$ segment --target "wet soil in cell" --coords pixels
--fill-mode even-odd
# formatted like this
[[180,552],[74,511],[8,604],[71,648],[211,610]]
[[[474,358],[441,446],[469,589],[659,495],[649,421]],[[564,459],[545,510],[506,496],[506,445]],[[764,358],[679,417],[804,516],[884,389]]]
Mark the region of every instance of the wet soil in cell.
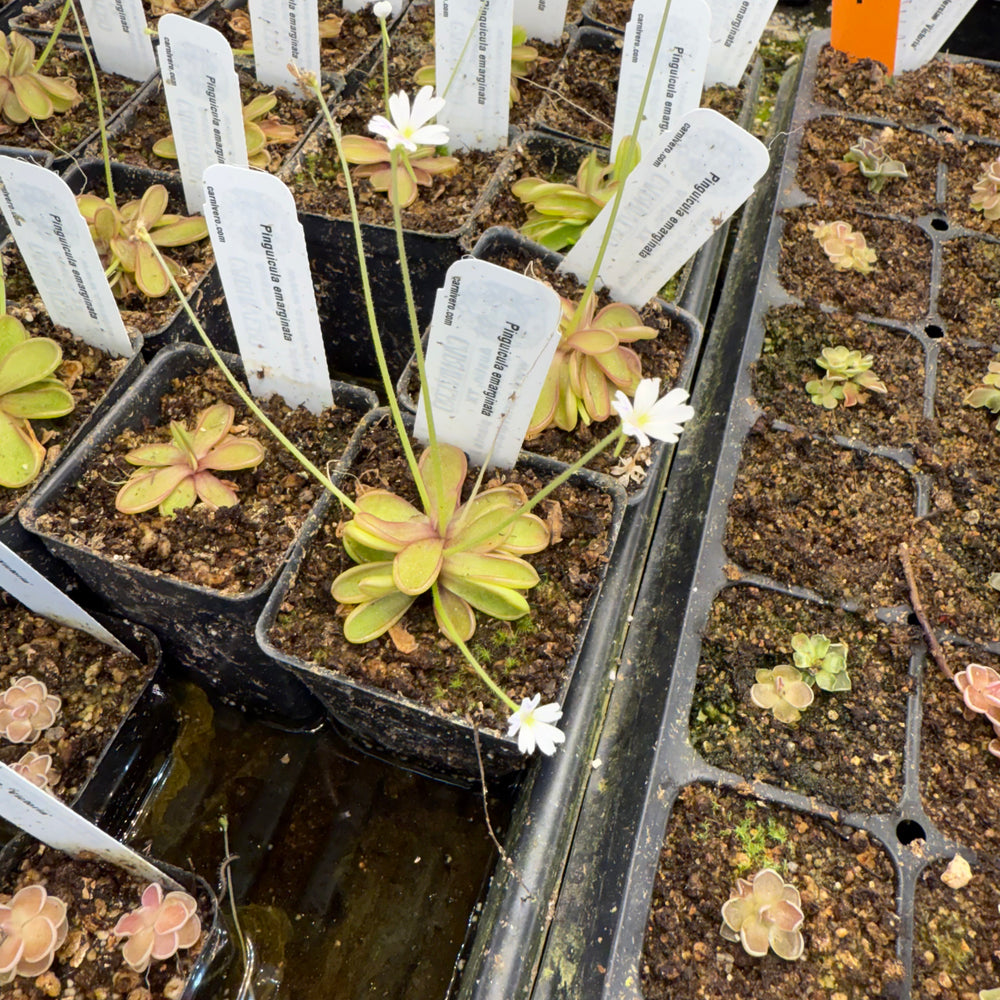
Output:
[[[750,586],[737,586],[724,589],[714,602],[700,652],[698,678],[690,719],[691,744],[708,762],[752,780],[763,780],[848,811],[875,813],[892,811],[901,796],[907,695],[912,683],[908,676],[910,631],[878,624],[836,609]],[[793,663],[792,635],[823,633],[828,639],[848,645],[847,668],[852,683],[851,691],[827,693],[814,686],[814,701],[794,724],[783,723],[749,699],[757,670]]]
[[[172,13],[189,17],[206,5],[204,0],[140,0],[148,24],[152,25],[164,14]],[[62,9],[62,4],[56,3],[51,5],[39,4],[25,7],[22,16],[25,25],[49,32],[54,28]],[[66,33],[76,33],[75,23],[71,13],[65,24]],[[89,33],[85,28],[85,35],[89,38]]]
[[32,676],[45,683],[48,693],[62,699],[56,722],[33,743],[15,744],[3,739],[0,743],[0,760],[9,765],[15,763],[29,750],[40,755],[51,755],[54,775],[49,786],[61,800],[72,801],[151,676],[157,663],[148,657],[143,661],[115,650],[87,634],[29,612],[6,594],[0,594],[0,632],[5,637],[0,647],[0,691],[6,691],[19,677]]
[[[162,419],[156,425],[125,432],[102,448],[79,482],[61,494],[51,508],[37,519],[40,529],[113,559],[123,559],[157,573],[163,573],[234,596],[260,586],[277,570],[321,489],[288,453],[257,424],[222,374],[212,367],[196,377],[175,380],[160,404]],[[134,468],[124,461],[124,455],[141,444],[170,441],[169,422],[176,419],[192,429],[198,412],[219,401],[235,407],[234,431],[240,429],[261,441],[268,453],[256,470],[241,470],[220,476],[235,483],[240,501],[236,506],[212,510],[200,503],[167,519],[155,509],[138,515],[125,515],[114,509],[115,496]],[[264,411],[311,460],[322,467],[341,456],[360,414],[345,405],[316,417],[303,408],[292,410],[276,396],[260,403]]]
[[[829,305],[849,312],[862,313],[902,322],[923,316],[930,306],[931,242],[918,228],[895,221],[816,207],[784,211],[785,222],[778,279],[786,290],[809,304]],[[844,220],[864,236],[868,247],[876,251],[877,259],[868,275],[855,270],[837,271],[808,226]]]
[[[979,853],[986,852],[996,856],[1000,847],[1000,787],[996,779],[998,759],[987,750],[996,734],[984,714],[966,718],[963,697],[953,682],[946,677],[931,657],[926,656],[921,685],[922,722],[921,727],[920,784],[921,802],[928,816],[942,834]],[[949,669],[954,673],[962,671],[971,663],[978,663],[1000,671],[1000,658],[978,647],[943,642],[943,649]],[[944,631],[944,626],[937,626],[938,634]],[[991,918],[996,926],[994,907]]]
[[899,543],[906,538],[913,520],[913,492],[909,475],[893,461],[856,450],[840,448],[814,440],[806,434],[769,431],[763,418],[747,439],[730,506],[725,542],[726,553],[740,567],[766,574],[781,583],[810,588],[831,599],[858,601],[862,610],[897,604],[894,584],[899,572],[895,556]]
[[[949,159],[958,159],[952,148],[921,133],[901,129],[883,128],[863,122],[833,118],[821,118],[806,124],[800,148],[796,180],[800,188],[822,208],[833,205],[836,212],[843,207],[882,215],[896,214],[914,219],[935,209],[938,162],[951,151],[954,155]],[[880,143],[886,155],[903,163],[907,171],[907,178],[890,178],[878,193],[869,190],[869,179],[863,176],[858,168],[842,159],[860,138],[871,139]]]
[[911,995],[914,1000],[977,1000],[981,991],[997,985],[996,955],[1000,950],[1000,920],[996,917],[1000,900],[1000,868],[994,858],[983,857],[977,860],[963,853],[972,870],[972,881],[960,888],[952,888],[942,880],[948,861],[937,861],[921,872],[916,888],[914,907],[914,968]]
[[[670,821],[658,866],[640,970],[644,1000],[759,1000],[764,997],[841,997],[847,1000],[873,1000],[897,996],[904,971],[895,953],[898,922],[895,912],[895,877],[890,857],[866,832],[758,802],[727,791],[695,785],[681,790]],[[769,866],[800,891],[805,948],[802,960],[787,962],[771,952],[761,958],[750,957],[737,942],[729,942],[720,936],[721,910],[741,876],[748,879]]]
[[968,338],[992,344],[1000,344],[1000,244],[981,239],[959,238],[945,243],[942,249],[942,270],[941,289],[938,300],[938,308],[943,318],[950,321],[949,336]]
[[180,995],[205,941],[205,928],[210,925],[214,914],[208,897],[197,897],[202,936],[194,946],[162,961],[153,960],[145,973],[137,973],[127,966],[120,950],[124,940],[111,933],[120,917],[139,907],[146,883],[112,865],[92,860],[74,859],[41,845],[34,845],[20,863],[13,881],[0,896],[3,901],[17,889],[36,883],[67,904],[68,934],[49,971],[36,978],[18,977],[4,988],[4,1000],[142,1000]]
[[[754,395],[769,416],[826,437],[841,436],[875,446],[891,445],[901,447],[914,444],[919,438],[923,423],[924,353],[921,343],[906,333],[855,320],[842,313],[825,314],[815,309],[787,306],[771,310],[765,318],[766,330],[762,353],[754,368]],[[872,370],[886,385],[887,393],[869,392],[866,400],[852,407],[838,406],[831,411],[813,402],[805,387],[809,381],[822,378],[825,373],[816,363],[824,348],[842,346],[874,357]]]
[[[442,635],[435,621],[429,595],[420,596],[399,623],[406,634],[398,644],[387,636],[356,646],[343,640],[342,621],[348,609],[338,609],[329,591],[333,580],[352,565],[337,539],[337,510],[333,510],[313,541],[297,577],[279,611],[270,639],[282,651],[378,688],[389,690],[448,714],[457,714],[494,731],[505,726],[507,711],[469,669],[458,650]],[[611,511],[611,498],[595,490],[563,485],[536,509],[559,539],[542,552],[526,557],[542,580],[527,596],[532,613],[515,622],[502,622],[477,613],[477,630],[469,644],[471,651],[514,700],[540,692],[543,703],[558,700],[587,605],[607,562],[607,534]],[[414,503],[418,501],[390,421],[387,416],[366,436],[354,468],[361,470],[358,481],[362,486],[393,489]],[[536,473],[520,467],[505,476],[503,481],[520,484],[531,496],[544,484]],[[466,496],[476,473],[472,469],[466,481]]]

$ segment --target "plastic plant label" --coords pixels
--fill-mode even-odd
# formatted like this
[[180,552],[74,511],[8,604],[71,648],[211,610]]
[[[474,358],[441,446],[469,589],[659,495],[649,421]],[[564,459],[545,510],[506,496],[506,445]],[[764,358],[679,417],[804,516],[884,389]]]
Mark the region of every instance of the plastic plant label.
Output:
[[510,65],[512,52],[513,0],[435,0],[435,51],[436,95],[445,98],[447,103],[436,120],[450,129],[449,150],[464,148],[489,150],[506,147],[508,138]]
[[166,101],[177,152],[188,213],[202,213],[204,191],[201,178],[209,165],[221,163],[247,167],[248,161],[238,77],[233,64],[232,50],[222,34],[209,26],[174,14],[166,14],[159,21],[160,45],[158,51]]
[[99,65],[105,72],[121,75],[134,80],[144,81],[158,71],[151,38],[146,32],[147,24],[141,0],[82,0],[83,13]]
[[[348,12],[355,13],[361,11],[370,10],[374,0],[343,0],[343,9]],[[404,0],[390,0],[392,9],[392,17],[396,17],[402,12],[404,5]]]
[[719,83],[731,86],[738,85],[776,4],[776,0],[708,0],[711,11],[711,46],[704,84],[709,86]]
[[895,62],[892,72],[901,72],[916,69],[931,61],[951,34],[975,4],[975,0],[899,0],[899,15]]
[[87,225],[68,186],[60,177],[41,166],[0,155],[0,208],[53,323],[67,328],[88,344],[116,356],[130,356],[134,351]]
[[248,0],[253,41],[255,69],[258,81],[268,87],[283,87],[299,100],[306,97],[288,68],[291,62],[301,71],[311,73],[319,79],[321,71],[318,7],[317,0]]
[[291,192],[275,175],[218,164],[205,170],[204,185],[209,233],[251,391],[260,398],[277,393],[293,408],[303,404],[315,414],[334,404],[304,236]]
[[[662,132],[669,131],[682,116],[700,105],[710,45],[709,30],[710,11],[705,0],[672,0],[638,136],[640,151],[652,146]],[[620,141],[632,132],[659,32],[664,6],[663,0],[636,0],[625,35],[611,149],[617,151]]]
[[[662,135],[657,145],[650,147],[627,179],[619,212],[598,278],[618,300],[637,307],[644,306],[750,195],[756,183],[766,171],[770,161],[764,144],[720,114],[708,109],[696,109],[682,119],[676,132]],[[559,266],[584,281],[588,279],[613,210],[612,198]]]
[[552,44],[559,42],[565,25],[568,0],[514,0],[513,23],[524,28],[529,39],[536,39]]
[[4,764],[0,768],[0,815],[32,836],[53,848],[73,856],[88,852],[127,871],[136,877],[148,882],[156,882],[171,889],[181,888],[176,882],[145,858],[101,830],[97,826],[80,816],[53,795],[39,788]]
[[[543,283],[484,261],[469,259],[456,262],[447,271],[444,287],[438,291],[428,338],[426,367],[437,439],[463,449],[474,464],[488,463],[490,467],[511,468],[515,463],[559,339],[560,302],[556,293]],[[418,403],[414,434],[420,441],[428,440],[422,389]]]
[[39,572],[4,544],[0,542],[0,587],[34,612],[61,624],[86,632],[104,643],[129,655],[133,655],[116,637]]

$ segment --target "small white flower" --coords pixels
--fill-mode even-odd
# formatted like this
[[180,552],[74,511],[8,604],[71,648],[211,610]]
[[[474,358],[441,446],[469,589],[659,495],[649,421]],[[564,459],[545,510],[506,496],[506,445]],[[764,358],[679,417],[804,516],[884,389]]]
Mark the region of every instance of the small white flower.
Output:
[[372,12],[377,19],[384,20],[392,15],[392,4],[387,0],[377,0],[372,7]]
[[621,418],[624,433],[636,438],[642,447],[649,446],[651,437],[669,443],[675,443],[682,430],[682,425],[694,415],[694,409],[686,403],[688,392],[680,388],[671,389],[663,398],[659,399],[659,378],[641,380],[632,401],[621,391],[616,392],[612,405]]
[[429,85],[421,88],[414,99],[412,109],[407,95],[403,90],[389,97],[389,110],[392,122],[380,115],[373,117],[368,126],[370,131],[382,137],[391,151],[400,145],[409,152],[415,152],[420,145],[436,147],[448,142],[448,130],[446,126],[427,123],[438,114],[445,105],[444,99],[433,96],[433,88]]
[[540,706],[541,694],[536,694],[532,699],[522,698],[521,707],[510,716],[507,737],[517,736],[519,750],[524,754],[532,754],[536,747],[543,753],[550,756],[555,753],[557,744],[565,743],[565,735],[555,724],[562,716],[562,710],[556,702]]

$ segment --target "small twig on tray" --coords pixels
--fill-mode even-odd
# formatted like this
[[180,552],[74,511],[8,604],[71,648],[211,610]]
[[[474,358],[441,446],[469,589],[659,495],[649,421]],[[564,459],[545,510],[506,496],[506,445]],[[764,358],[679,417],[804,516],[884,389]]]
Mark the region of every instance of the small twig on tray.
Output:
[[950,680],[954,680],[954,675],[947,662],[944,652],[931,627],[918,592],[916,577],[913,569],[907,544],[904,542],[899,545],[898,551],[909,590],[912,608],[923,631],[930,654],[941,670]]
[[478,725],[473,725],[473,732],[481,781],[481,791],[485,820],[489,835],[506,867],[512,876],[524,890],[527,894],[527,899],[532,900],[536,897],[526,885],[520,876],[511,859],[496,836],[490,820],[485,773],[482,758],[478,729]]

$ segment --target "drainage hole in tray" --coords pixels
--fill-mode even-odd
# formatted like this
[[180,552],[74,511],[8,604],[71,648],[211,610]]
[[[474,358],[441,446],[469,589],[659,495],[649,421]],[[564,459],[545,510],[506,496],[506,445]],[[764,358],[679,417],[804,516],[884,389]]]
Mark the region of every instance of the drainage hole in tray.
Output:
[[897,838],[901,844],[907,845],[916,840],[926,839],[926,835],[924,829],[921,824],[913,820],[904,819],[899,822],[896,828],[896,832]]

